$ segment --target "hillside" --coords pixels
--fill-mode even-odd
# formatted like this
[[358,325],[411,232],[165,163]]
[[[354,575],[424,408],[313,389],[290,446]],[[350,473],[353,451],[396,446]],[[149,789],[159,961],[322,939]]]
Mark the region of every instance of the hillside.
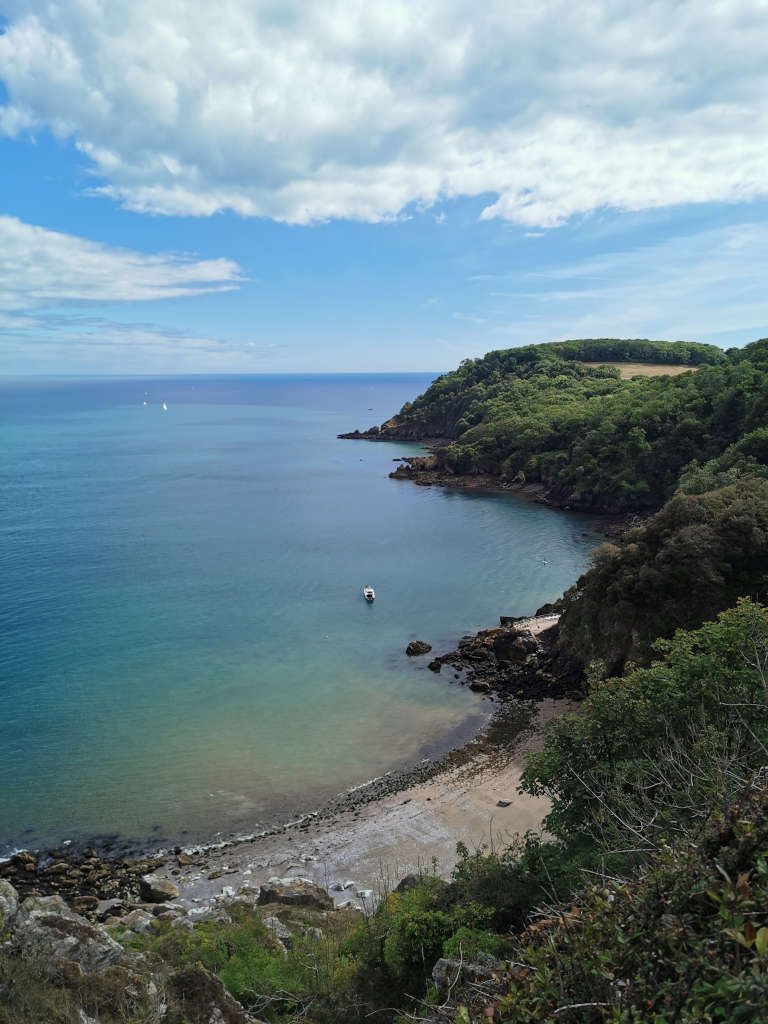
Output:
[[[424,393],[379,427],[343,436],[376,439],[439,440],[445,443],[426,461],[413,460],[410,468],[397,474],[453,486],[483,476],[503,487],[536,483],[555,504],[602,512],[656,509],[673,493],[683,470],[692,463],[713,460],[750,431],[766,424],[767,375],[763,366],[764,341],[726,353],[714,346],[654,341],[599,339],[548,344],[493,352],[480,359],[465,361],[455,370],[438,378]],[[619,363],[668,364],[677,374],[622,379]],[[680,365],[698,369],[695,373],[679,373]]]

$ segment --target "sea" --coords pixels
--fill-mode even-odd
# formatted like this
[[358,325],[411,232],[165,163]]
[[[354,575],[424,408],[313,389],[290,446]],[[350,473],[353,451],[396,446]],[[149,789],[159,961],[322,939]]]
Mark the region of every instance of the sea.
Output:
[[[524,615],[557,596],[583,572],[598,535],[588,516],[557,511],[511,495],[469,493],[388,479],[396,459],[420,452],[419,445],[339,440],[336,434],[382,422],[429,386],[431,374],[0,379],[0,857],[14,850],[90,841],[149,849],[251,833],[314,808],[346,789],[464,742],[486,720],[491,703],[403,652],[410,639],[426,640],[438,653],[450,650],[461,636],[498,623],[498,615]],[[376,587],[371,606],[362,597],[363,585]]]

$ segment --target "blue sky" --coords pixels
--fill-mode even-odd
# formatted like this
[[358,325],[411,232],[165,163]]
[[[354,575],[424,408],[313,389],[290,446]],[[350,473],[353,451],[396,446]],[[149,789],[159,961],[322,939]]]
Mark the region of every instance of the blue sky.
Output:
[[553,0],[475,5],[465,0],[345,0],[222,0],[215,8],[188,0],[60,0],[55,4],[0,0],[0,373],[104,373],[442,370],[494,348],[572,337],[631,336],[710,341],[728,348],[768,334],[768,72],[764,55],[768,10],[764,0],[735,0],[718,4],[605,2],[580,5]]

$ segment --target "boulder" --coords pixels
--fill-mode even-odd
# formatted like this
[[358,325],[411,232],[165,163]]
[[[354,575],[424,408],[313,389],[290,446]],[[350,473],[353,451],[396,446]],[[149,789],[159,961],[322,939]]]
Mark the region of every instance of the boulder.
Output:
[[137,909],[120,918],[120,927],[131,931],[137,934],[146,934],[155,926],[155,917],[151,914],[143,910]]
[[261,889],[258,899],[258,904],[280,903],[288,905],[300,905],[314,907],[325,910],[333,908],[333,902],[326,891],[309,879],[297,878],[271,878]]
[[256,887],[245,885],[238,889],[232,901],[234,903],[243,904],[252,907],[258,906],[260,894],[260,887]]
[[478,962],[469,962],[454,958],[441,958],[435,964],[432,971],[432,977],[435,985],[439,992],[445,992],[454,988],[457,984],[462,985],[470,984],[475,985],[482,984],[487,992],[501,989],[500,974],[504,965],[490,957],[481,955]]
[[148,874],[141,877],[139,883],[139,892],[142,900],[152,903],[164,903],[179,897],[179,889],[172,881],[155,874]]
[[119,917],[125,913],[126,909],[124,901],[120,899],[114,898],[112,899],[100,900],[96,906],[95,915],[98,921],[102,922],[111,917]]
[[195,967],[178,971],[170,976],[169,986],[183,1012],[175,1009],[169,1010],[165,1018],[166,1024],[252,1024],[253,1019],[245,1011],[241,1004],[228,993],[220,979],[214,974],[197,965]]
[[406,652],[407,656],[416,656],[425,654],[432,650],[431,645],[425,642],[417,640],[413,640],[407,645]]
[[67,960],[76,963],[84,973],[89,974],[101,971],[118,962],[123,956],[123,948],[110,937],[104,929],[72,911],[60,896],[28,897],[22,904],[16,916],[12,939],[13,946],[26,954],[34,952],[58,965]]
[[272,937],[278,940],[289,950],[293,943],[293,933],[275,916],[270,916],[263,919],[263,923]]
[[0,879],[0,931],[4,928],[10,927],[17,914],[19,906],[19,900],[18,895],[14,887],[4,879]]

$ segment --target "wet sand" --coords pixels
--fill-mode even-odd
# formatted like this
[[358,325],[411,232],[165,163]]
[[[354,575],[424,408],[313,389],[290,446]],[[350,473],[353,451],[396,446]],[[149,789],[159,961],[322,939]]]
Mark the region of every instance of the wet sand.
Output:
[[170,858],[163,870],[181,889],[180,903],[201,914],[217,896],[230,896],[242,886],[259,886],[272,877],[310,879],[330,891],[337,906],[349,901],[361,910],[373,906],[381,893],[391,890],[407,873],[434,872],[448,878],[457,859],[456,844],[462,841],[471,851],[485,844],[499,849],[509,844],[514,834],[538,829],[549,808],[548,800],[517,793],[526,752],[541,746],[541,730],[549,719],[572,708],[571,702],[548,700],[538,704],[533,725],[524,739],[510,747],[478,746],[479,753],[431,778],[326,820],[304,822],[280,833],[193,855],[193,864],[176,867],[176,858]]

